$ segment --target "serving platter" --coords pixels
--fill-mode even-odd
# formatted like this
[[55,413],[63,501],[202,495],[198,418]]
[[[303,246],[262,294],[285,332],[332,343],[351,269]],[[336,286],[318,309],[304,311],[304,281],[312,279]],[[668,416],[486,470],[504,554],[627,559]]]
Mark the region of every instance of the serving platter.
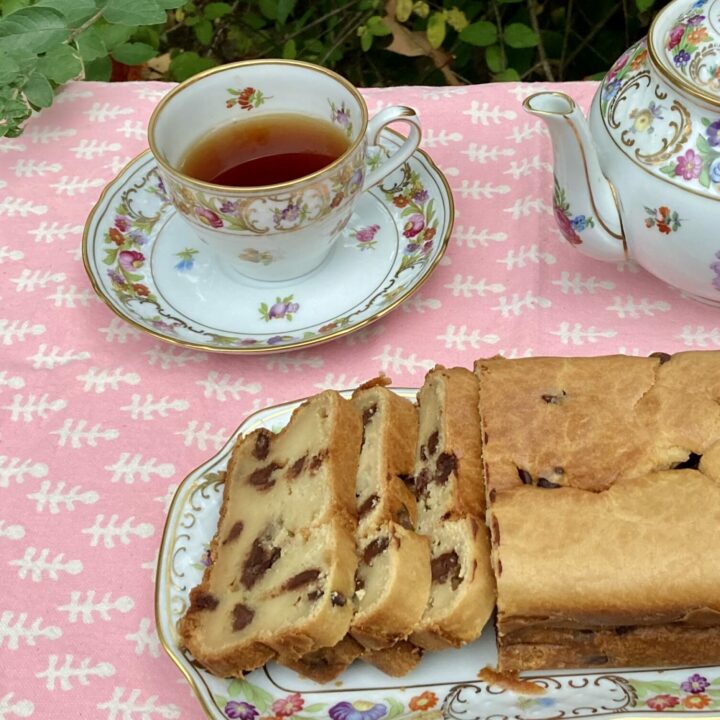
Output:
[[[720,716],[720,667],[696,667],[624,669],[588,672],[581,669],[523,674],[543,690],[541,694],[523,694],[479,679],[479,671],[496,663],[494,631],[490,625],[477,641],[461,649],[426,654],[418,668],[404,678],[390,678],[369,665],[358,661],[335,682],[320,686],[273,662],[240,680],[218,678],[205,671],[180,647],[176,624],[187,608],[190,590],[199,582],[208,559],[208,549],[216,528],[223,493],[223,475],[236,437],[262,427],[278,432],[287,422],[300,400],[260,410],[247,418],[218,453],[190,473],[178,487],[168,513],[157,566],[155,597],[156,622],[161,644],[190,684],[208,719],[239,718],[243,720],[439,720],[446,717],[456,720],[547,720],[614,716],[622,718],[652,716],[659,712],[674,718]],[[414,399],[417,388],[392,388],[397,394]],[[341,393],[348,398],[352,390]]]

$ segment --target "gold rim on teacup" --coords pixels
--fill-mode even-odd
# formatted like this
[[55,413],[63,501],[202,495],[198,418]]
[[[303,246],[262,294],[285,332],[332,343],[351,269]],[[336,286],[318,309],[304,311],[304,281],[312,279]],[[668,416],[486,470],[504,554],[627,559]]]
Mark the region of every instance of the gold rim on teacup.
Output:
[[[302,61],[278,59],[259,59],[232,63],[215,67],[193,76],[180,84],[162,98],[150,117],[147,134],[149,147],[155,159],[164,170],[190,184],[232,195],[237,195],[298,187],[308,181],[324,175],[347,159],[365,139],[369,118],[367,106],[362,96],[352,84],[339,74],[320,66]],[[361,115],[361,126],[356,137],[343,154],[327,165],[312,173],[283,183],[243,187],[222,185],[200,180],[185,174],[166,160],[155,142],[155,127],[159,117],[167,103],[190,86],[214,74],[245,67],[251,67],[260,65],[282,65],[302,68],[328,76],[344,87],[357,101]]]

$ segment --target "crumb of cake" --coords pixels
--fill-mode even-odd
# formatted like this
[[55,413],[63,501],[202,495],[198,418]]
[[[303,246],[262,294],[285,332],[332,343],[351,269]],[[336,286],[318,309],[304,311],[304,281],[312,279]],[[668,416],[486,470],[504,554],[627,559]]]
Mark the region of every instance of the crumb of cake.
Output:
[[339,687],[338,688],[343,686],[343,682],[338,680],[334,683],[335,687]]
[[380,372],[379,375],[363,383],[359,386],[355,392],[356,393],[362,390],[371,388],[375,386],[379,386],[386,387],[392,385],[392,380],[382,372]]
[[509,672],[499,672],[487,666],[478,671],[478,678],[489,684],[492,684],[503,689],[526,695],[544,695],[547,690],[534,681],[519,678],[517,673]]

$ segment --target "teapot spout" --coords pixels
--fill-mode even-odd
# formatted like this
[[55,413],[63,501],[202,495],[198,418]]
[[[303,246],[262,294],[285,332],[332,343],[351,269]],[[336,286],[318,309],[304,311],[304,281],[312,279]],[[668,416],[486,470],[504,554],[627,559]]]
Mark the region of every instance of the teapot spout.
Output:
[[547,124],[553,146],[554,162],[554,190],[553,201],[555,217],[563,237],[581,252],[596,259],[614,262],[623,260],[628,256],[622,225],[619,203],[614,187],[601,170],[595,146],[592,141],[586,119],[571,97],[559,92],[540,92],[527,97],[522,106],[526,111],[541,118]]

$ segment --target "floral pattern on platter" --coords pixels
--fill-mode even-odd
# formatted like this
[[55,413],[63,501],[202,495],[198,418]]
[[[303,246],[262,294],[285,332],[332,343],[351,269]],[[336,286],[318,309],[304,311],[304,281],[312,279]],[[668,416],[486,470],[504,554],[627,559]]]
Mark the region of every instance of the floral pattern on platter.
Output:
[[669,234],[676,231],[682,226],[683,220],[678,215],[677,211],[672,211],[666,206],[661,206],[658,208],[651,208],[645,205],[645,210],[648,216],[645,220],[645,225],[648,229],[656,227],[659,232],[663,234]]
[[[404,704],[392,697],[386,698],[383,702],[359,700],[342,701],[334,703],[320,702],[308,703],[301,693],[296,692],[274,699],[272,694],[263,688],[246,680],[235,679],[229,682],[226,695],[215,694],[213,698],[217,706],[221,708],[225,717],[240,720],[255,720],[262,715],[262,720],[328,720],[388,720],[405,714]],[[421,710],[422,696],[431,696],[435,699],[433,703],[427,703],[428,708],[433,707],[438,700],[433,692],[426,692],[410,700],[409,707],[411,711]],[[437,720],[425,716],[422,720]],[[420,720],[421,712],[414,716]],[[443,716],[438,712],[438,720]]]
[[555,219],[562,235],[570,244],[575,245],[583,244],[579,233],[590,227],[594,227],[594,220],[592,216],[588,215],[572,215],[565,191],[560,185],[556,177],[554,183],[553,205]]
[[284,318],[289,321],[293,320],[294,314],[298,312],[300,306],[297,302],[293,302],[293,296],[292,294],[283,298],[277,297],[275,303],[269,306],[266,302],[260,303],[259,310],[261,318],[267,322],[269,322],[274,319],[280,319]]
[[236,105],[241,109],[249,111],[262,105],[269,97],[264,95],[263,92],[252,87],[246,87],[240,90],[229,88],[226,90],[232,97],[226,100],[226,107],[229,109]]
[[650,682],[646,682],[635,680],[631,682],[636,695],[635,708],[639,710],[648,709],[658,712],[673,710],[677,712],[720,710],[720,678],[711,679],[699,672],[694,672],[679,682],[658,680]]
[[307,184],[291,192],[280,193],[266,198],[249,195],[229,197],[193,187],[170,176],[166,178],[168,187],[177,208],[191,222],[214,229],[225,229],[263,235],[272,232],[277,233],[290,232],[322,219],[352,198],[362,189],[365,171],[362,152],[357,151],[329,176]]

